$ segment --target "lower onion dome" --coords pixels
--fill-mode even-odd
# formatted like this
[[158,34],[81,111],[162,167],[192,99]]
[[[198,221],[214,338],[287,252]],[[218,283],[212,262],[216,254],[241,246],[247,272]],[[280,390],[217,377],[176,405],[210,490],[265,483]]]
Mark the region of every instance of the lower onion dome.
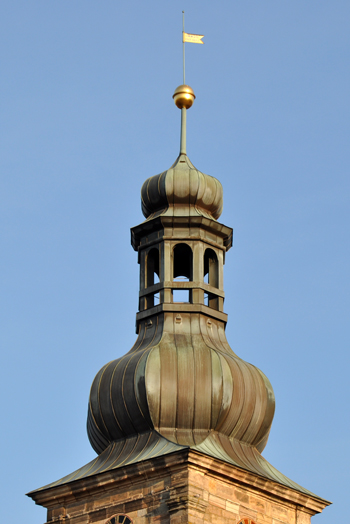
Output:
[[260,370],[236,356],[226,341],[223,324],[212,320],[208,323],[205,317],[192,314],[190,319],[192,334],[177,335],[163,331],[162,326],[154,325],[149,329],[144,325],[135,345],[129,353],[103,367],[94,379],[91,389],[88,416],[88,433],[91,444],[97,453],[101,453],[112,442],[154,430],[171,442],[188,447],[198,446],[213,432],[255,447],[260,452],[265,447],[274,415],[274,395],[270,382]]

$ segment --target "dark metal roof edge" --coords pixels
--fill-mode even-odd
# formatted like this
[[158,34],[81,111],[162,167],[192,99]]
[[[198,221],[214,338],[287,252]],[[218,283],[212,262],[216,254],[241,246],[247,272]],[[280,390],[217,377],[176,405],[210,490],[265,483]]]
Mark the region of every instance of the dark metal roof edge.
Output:
[[[52,490],[62,488],[65,486],[74,484],[84,480],[92,479],[98,476],[109,474],[111,471],[120,470],[142,463],[146,463],[151,460],[166,456],[170,456],[190,449],[189,446],[183,446],[170,441],[155,430],[150,432],[159,436],[160,440],[163,440],[174,447],[178,448],[173,451],[157,454],[146,459],[132,461],[126,464],[124,463],[118,466],[109,468],[103,471],[98,471],[90,475],[88,474],[84,476],[63,482],[65,478],[70,477],[89,465],[97,461],[104,452],[103,452],[92,460],[80,468],[58,480],[26,493],[27,496],[35,500],[34,495],[47,493]],[[114,444],[113,441],[110,446]]]

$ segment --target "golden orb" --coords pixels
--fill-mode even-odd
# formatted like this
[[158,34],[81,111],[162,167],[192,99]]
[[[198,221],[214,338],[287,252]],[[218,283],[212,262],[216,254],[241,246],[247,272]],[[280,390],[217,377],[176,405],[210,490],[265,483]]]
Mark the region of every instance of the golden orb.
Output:
[[179,85],[181,86],[177,87],[174,93],[173,98],[175,103],[177,107],[181,109],[184,108],[189,109],[192,105],[194,101],[195,97],[194,93],[191,87],[187,85]]

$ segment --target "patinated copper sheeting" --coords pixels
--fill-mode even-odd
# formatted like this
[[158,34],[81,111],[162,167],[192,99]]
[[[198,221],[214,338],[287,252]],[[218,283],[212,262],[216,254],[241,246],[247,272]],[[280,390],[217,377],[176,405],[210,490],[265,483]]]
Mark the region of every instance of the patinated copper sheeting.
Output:
[[[51,488],[133,464],[188,449],[188,446],[181,446],[171,442],[154,431],[150,431],[121,440],[112,442],[100,455],[83,467],[55,482],[41,488],[33,493]],[[246,470],[310,496],[320,498],[286,477],[264,459],[254,447],[224,436],[214,431],[198,446],[190,447],[194,450]]]
[[[98,454],[107,448],[111,441],[124,438],[130,435],[135,435],[152,429],[152,424],[147,406],[147,400],[142,382],[142,378],[145,366],[145,361],[154,344],[158,344],[161,340],[163,320],[161,316],[157,316],[150,329],[145,322],[141,326],[139,335],[135,344],[128,354],[105,365],[96,376],[92,385],[90,396],[87,427],[90,443]],[[137,383],[136,376],[137,371],[139,375]]]
[[136,344],[128,354],[104,366],[95,379],[91,389],[88,422],[88,434],[92,445],[97,453],[101,453],[112,441],[153,429],[172,442],[186,446],[198,446],[212,431],[217,431],[227,436],[255,446],[261,451],[265,445],[274,414],[274,396],[270,383],[260,370],[236,356],[227,343],[223,323],[199,314],[181,313],[181,324],[173,313],[166,313],[155,317],[149,328],[143,324]]
[[43,490],[58,486],[81,479],[139,462],[151,459],[185,449],[185,447],[174,444],[164,438],[155,431],[150,431],[117,441],[112,442],[99,456],[81,468],[57,481],[32,492]]
[[183,154],[178,157],[173,165],[166,171],[158,175],[151,177],[144,182],[141,191],[142,212],[146,218],[153,218],[159,215],[179,215],[196,216],[201,215],[213,219],[218,219],[221,214],[223,206],[223,191],[221,183],[215,178],[205,174],[196,169],[186,155]]

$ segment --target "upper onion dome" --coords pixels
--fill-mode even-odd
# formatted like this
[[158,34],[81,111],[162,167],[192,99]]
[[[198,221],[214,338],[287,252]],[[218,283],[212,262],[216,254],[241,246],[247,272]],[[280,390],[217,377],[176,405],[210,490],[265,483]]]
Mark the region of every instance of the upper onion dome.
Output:
[[146,218],[152,218],[159,215],[174,215],[176,205],[176,216],[183,215],[187,216],[200,215],[213,219],[218,219],[222,212],[223,204],[223,189],[221,183],[215,178],[205,174],[196,169],[189,159],[186,154],[180,154],[171,168],[158,175],[148,178],[144,183],[141,190],[141,194],[142,212]]

